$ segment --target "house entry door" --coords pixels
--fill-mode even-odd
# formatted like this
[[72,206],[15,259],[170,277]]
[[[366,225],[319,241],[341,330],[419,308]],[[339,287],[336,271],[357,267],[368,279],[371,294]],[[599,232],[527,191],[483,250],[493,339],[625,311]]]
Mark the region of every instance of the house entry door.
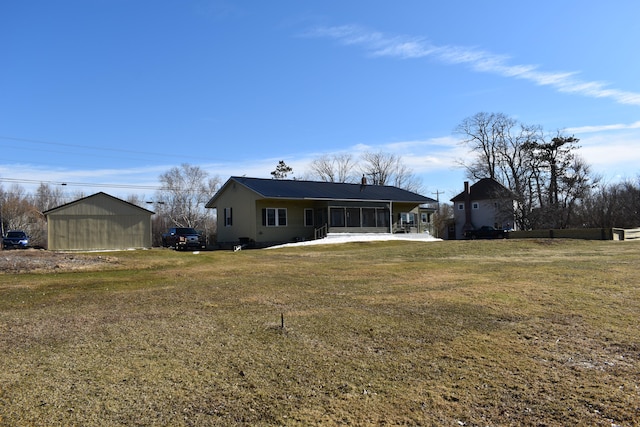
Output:
[[328,217],[327,210],[323,208],[316,208],[314,214],[314,226],[317,227],[321,227],[327,224],[328,222]]

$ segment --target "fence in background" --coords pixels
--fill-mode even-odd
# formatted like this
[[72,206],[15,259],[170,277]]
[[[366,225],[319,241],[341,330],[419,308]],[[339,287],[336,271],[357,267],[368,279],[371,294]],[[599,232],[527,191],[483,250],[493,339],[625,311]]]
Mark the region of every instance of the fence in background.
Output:
[[547,229],[524,231],[514,231],[509,233],[509,238],[567,238],[593,240],[631,240],[640,239],[640,228],[632,229],[610,228],[586,228],[584,229]]

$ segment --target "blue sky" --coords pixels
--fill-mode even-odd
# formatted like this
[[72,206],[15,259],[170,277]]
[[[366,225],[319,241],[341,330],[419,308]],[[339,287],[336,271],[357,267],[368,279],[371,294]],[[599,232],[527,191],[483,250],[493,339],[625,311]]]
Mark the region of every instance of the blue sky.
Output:
[[86,0],[4,0],[0,5],[0,182],[7,189],[16,181],[29,190],[31,182],[68,183],[65,192],[106,192],[118,196],[136,193],[152,198],[160,174],[182,163],[196,165],[225,180],[233,174],[268,178],[280,159],[294,168],[294,176],[302,176],[311,160],[323,154],[380,151],[398,154],[423,181],[424,195],[447,200],[463,189],[464,173],[455,164],[467,154],[451,131],[465,118],[480,112],[500,112],[553,133],[562,129],[580,139],[580,155],[608,182],[637,177],[640,171],[640,60],[638,56],[640,1],[549,1],[369,1]]

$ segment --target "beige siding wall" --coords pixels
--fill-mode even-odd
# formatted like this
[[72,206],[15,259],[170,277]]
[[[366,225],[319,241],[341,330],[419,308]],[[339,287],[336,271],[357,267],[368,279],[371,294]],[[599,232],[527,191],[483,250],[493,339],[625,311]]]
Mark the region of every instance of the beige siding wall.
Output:
[[[416,216],[416,221],[419,221],[418,215],[419,211],[418,205],[413,204],[401,203],[394,203],[393,205],[392,220],[393,218],[392,227],[393,231],[401,229],[399,217],[401,213],[414,213]],[[417,232],[417,227],[415,231]]]
[[48,249],[53,250],[85,250],[142,248],[151,247],[152,243],[151,232],[151,213],[135,207],[119,200],[99,194],[51,212],[48,216]]
[[[236,242],[243,237],[253,238],[256,234],[255,225],[255,207],[256,193],[237,183],[232,182],[226,190],[221,194],[216,203],[217,227],[217,241],[220,243],[227,243]],[[224,208],[232,208],[232,222],[231,226],[225,225]]]
[[[305,208],[312,208],[311,202],[295,201],[288,201],[260,200],[256,202],[257,215],[254,220],[257,232],[256,242],[283,242],[299,240],[309,240],[313,238],[314,230],[313,226],[305,227],[304,220]],[[281,226],[267,226],[262,224],[262,209],[266,208],[287,209],[287,225],[283,227]]]
[[151,247],[151,230],[150,215],[142,216],[84,215],[57,215],[49,217],[48,234],[50,250],[85,250],[142,248]]

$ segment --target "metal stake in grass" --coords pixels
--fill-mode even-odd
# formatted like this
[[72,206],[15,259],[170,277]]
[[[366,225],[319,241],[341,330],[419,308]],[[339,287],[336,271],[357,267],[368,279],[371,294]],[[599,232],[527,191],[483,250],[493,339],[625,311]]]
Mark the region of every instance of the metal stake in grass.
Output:
[[281,329],[284,329],[284,315],[285,314],[281,313]]

